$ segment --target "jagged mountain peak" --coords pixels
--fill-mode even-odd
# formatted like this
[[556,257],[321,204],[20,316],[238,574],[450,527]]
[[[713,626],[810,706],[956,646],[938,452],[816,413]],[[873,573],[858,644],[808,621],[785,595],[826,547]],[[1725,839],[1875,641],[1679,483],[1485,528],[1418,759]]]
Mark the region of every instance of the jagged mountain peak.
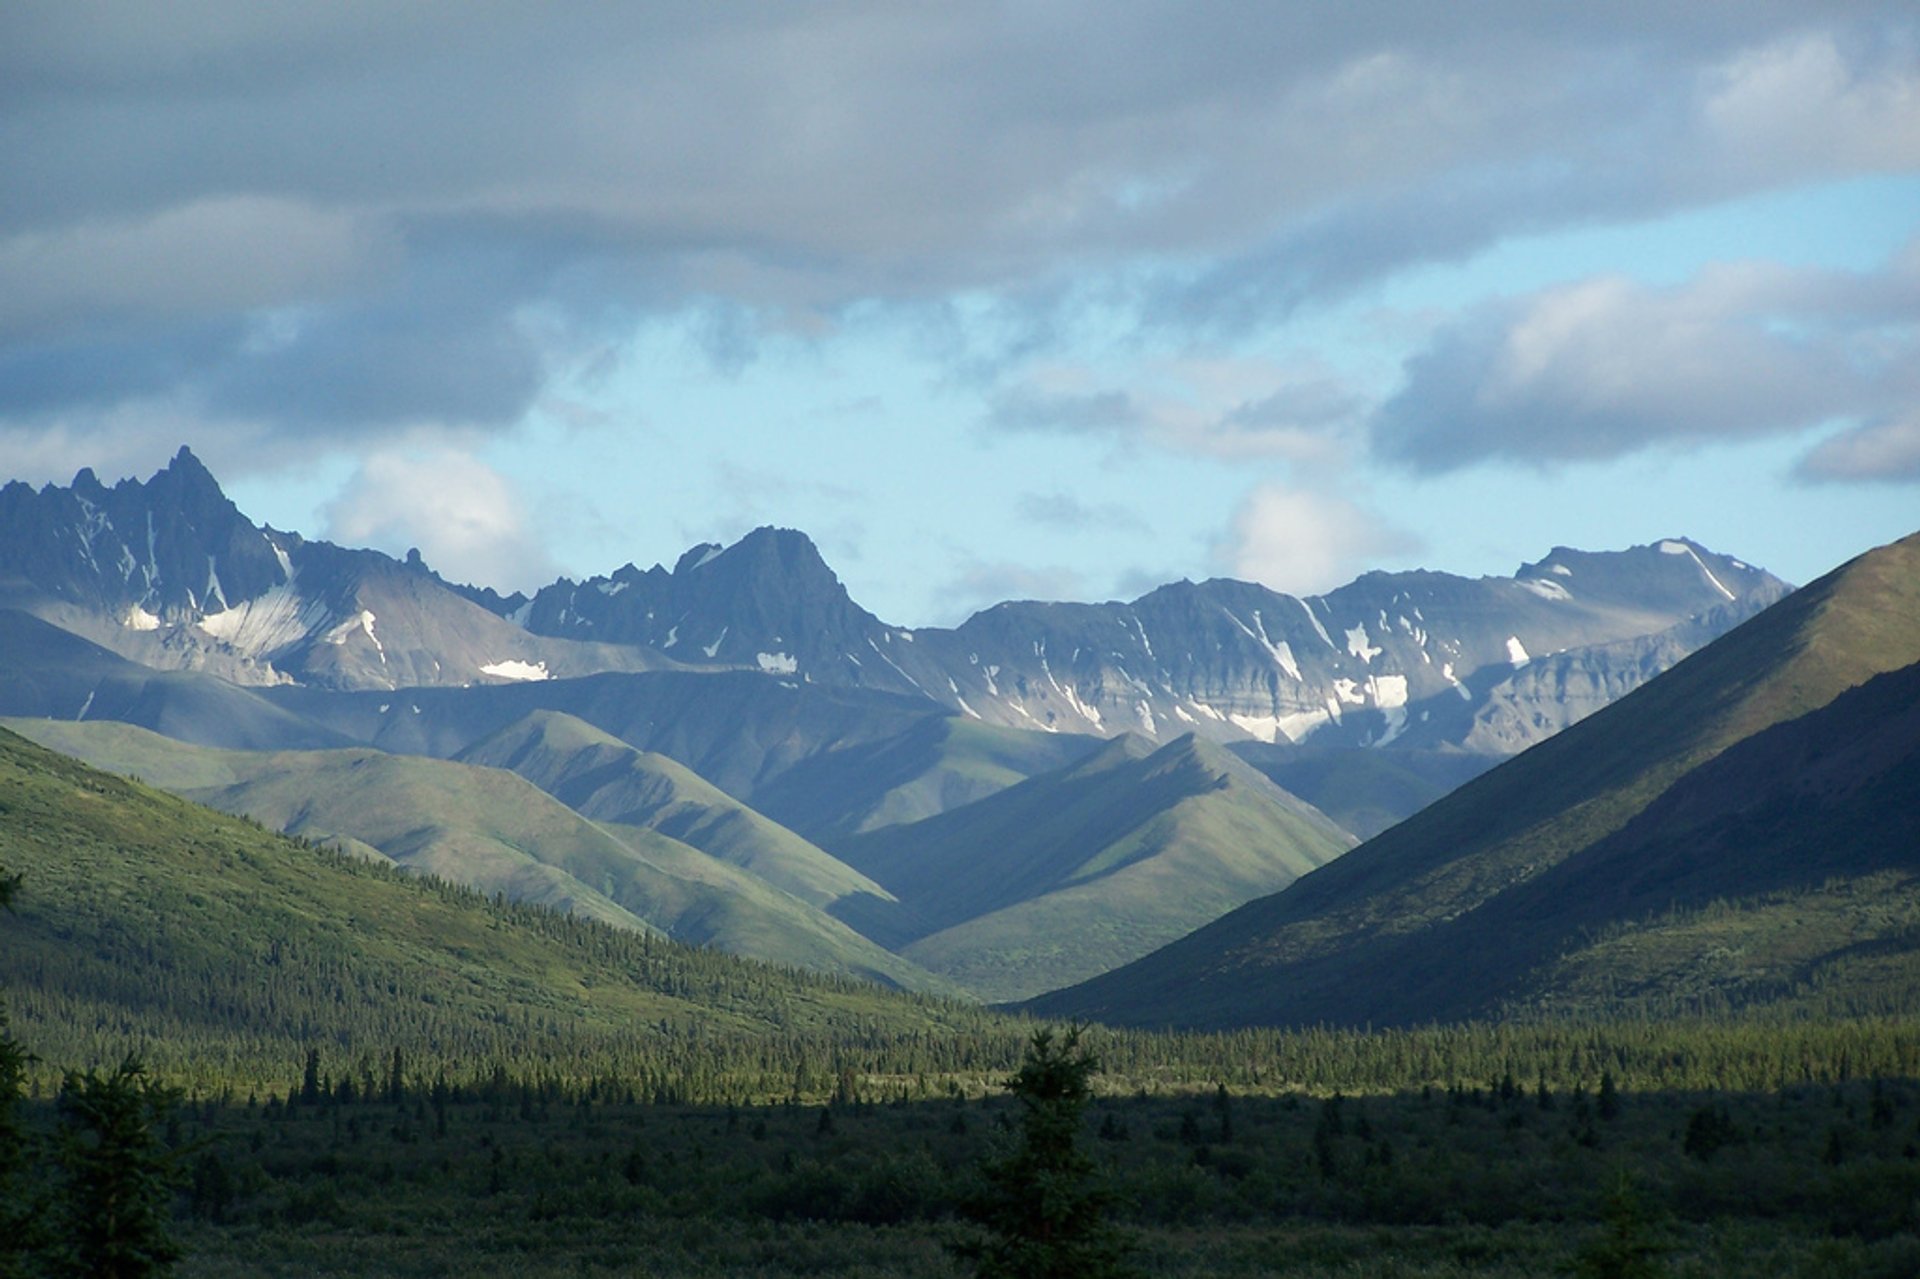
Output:
[[675,565],[675,576],[700,572],[711,578],[725,576],[737,582],[781,589],[824,589],[844,594],[844,588],[809,536],[798,530],[764,526],[754,529],[729,546],[712,543],[699,544],[687,551]]

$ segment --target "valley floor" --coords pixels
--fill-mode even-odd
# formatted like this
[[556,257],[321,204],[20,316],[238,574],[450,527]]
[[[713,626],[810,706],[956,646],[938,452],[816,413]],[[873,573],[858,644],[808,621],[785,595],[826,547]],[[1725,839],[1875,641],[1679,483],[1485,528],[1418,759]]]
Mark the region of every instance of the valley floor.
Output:
[[[1604,1273],[1605,1251],[1650,1246],[1660,1275],[1909,1276],[1920,1271],[1920,1082],[1812,1084],[1765,1093],[1559,1093],[1507,1079],[1487,1088],[1348,1098],[1203,1094],[1101,1098],[1090,1107],[1083,1137],[1114,1193],[1114,1214],[1135,1239],[1134,1262],[1148,1275],[1530,1276]],[[757,1107],[657,1105],[508,1086],[489,1096],[443,1089],[400,1101],[183,1106],[169,1135],[187,1154],[178,1206],[183,1275],[502,1276],[512,1275],[935,1276],[971,1273],[945,1246],[973,1230],[957,1214],[984,1161],[1011,1142],[1016,1108],[1005,1098]]]

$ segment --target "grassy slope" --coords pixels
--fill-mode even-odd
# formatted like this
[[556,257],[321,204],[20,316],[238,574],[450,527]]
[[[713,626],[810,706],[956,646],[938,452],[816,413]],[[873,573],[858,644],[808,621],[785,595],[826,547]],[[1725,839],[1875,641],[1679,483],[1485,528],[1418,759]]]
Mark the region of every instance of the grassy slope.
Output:
[[1503,761],[1506,757],[1454,750],[1353,749],[1317,750],[1311,747],[1281,747],[1255,742],[1232,744],[1231,750],[1282,788],[1314,805],[1355,836],[1365,840],[1408,818]]
[[999,728],[948,715],[937,715],[883,739],[816,754],[750,794],[755,808],[837,854],[841,843],[853,835],[887,826],[916,822],[989,796],[1038,774],[1063,767],[1103,747],[1100,738]]
[[1755,732],[1825,706],[1846,689],[1920,659],[1920,534],[1856,559],[1783,601],[1619,702],[1485,775],[1282,893],[1255,902],[1135,965],[1033,1003],[1040,1010],[1148,1023],[1207,1024],[1415,1019],[1446,1015],[1492,992],[1446,991],[1449,1004],[1410,1010],[1400,1000],[1400,978],[1420,952],[1408,938],[1435,939],[1441,927],[1608,838],[1689,772]]
[[746,873],[652,831],[591,823],[511,772],[441,761],[388,755],[373,750],[261,753],[211,752],[166,742],[124,725],[15,722],[16,729],[115,771],[206,782],[169,787],[224,811],[245,814],[274,829],[317,840],[344,838],[372,846],[402,866],[479,889],[636,929],[657,928],[683,942],[711,945],[737,954],[922,989],[943,984],[830,917]]
[[1130,735],[1112,740],[1091,758],[920,823],[875,831],[844,844],[843,855],[896,893],[902,905],[891,912],[871,903],[854,918],[922,964],[991,999],[1017,998],[1124,963],[1263,892],[1269,892],[1344,852],[1349,841],[1331,822],[1213,744],[1188,737],[1158,749]]
[[812,905],[822,907],[853,893],[885,894],[877,884],[790,831],[729,796],[667,756],[640,751],[578,719],[561,713],[540,711],[461,753],[459,761],[510,770],[541,788],[581,815],[599,822],[650,829],[746,871]]
[[576,1071],[597,1055],[652,1052],[685,1038],[876,1028],[901,1033],[978,1023],[978,1015],[960,1007],[892,995],[864,984],[803,975],[483,899],[301,845],[245,822],[83,765],[0,730],[0,864],[24,878],[15,913],[0,921],[0,987],[19,1036],[49,1060],[69,1065],[114,1056],[133,1043],[169,1071],[282,1082],[307,1043],[364,1051],[404,1042],[480,1062],[494,1058]]
[[[1747,738],[1688,775],[1618,833],[1498,901],[1479,922],[1480,948],[1454,947],[1450,968],[1474,971],[1510,1005],[1608,1007],[1650,1002],[1744,1003],[1787,995],[1803,987],[1842,984],[1861,997],[1920,989],[1920,663],[1852,688],[1825,707]],[[1582,919],[1546,909],[1555,900],[1582,903]]]

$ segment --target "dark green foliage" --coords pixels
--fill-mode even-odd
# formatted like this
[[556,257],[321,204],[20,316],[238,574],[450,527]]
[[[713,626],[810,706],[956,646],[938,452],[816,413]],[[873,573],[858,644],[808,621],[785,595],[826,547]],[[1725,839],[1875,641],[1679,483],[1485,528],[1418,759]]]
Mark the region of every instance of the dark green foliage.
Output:
[[[26,1181],[28,1158],[28,1135],[18,1113],[24,1097],[25,1074],[31,1058],[22,1045],[11,1036],[4,1007],[0,1005],[0,1277],[19,1274],[34,1216]],[[0,909],[10,909],[19,885],[19,879],[0,869]]]
[[1721,1148],[1739,1141],[1740,1135],[1724,1106],[1711,1105],[1698,1108],[1690,1115],[1682,1149],[1690,1156],[1703,1160],[1710,1160]]
[[1602,1227],[1576,1251],[1572,1272],[1579,1279],[1655,1279],[1667,1272],[1659,1259],[1671,1249],[1659,1237],[1629,1175],[1622,1171],[1607,1190],[1601,1206]]
[[1081,1044],[1081,1030],[1077,1026],[1056,1040],[1052,1030],[1035,1031],[1019,1071],[1003,1084],[1023,1109],[1019,1146],[986,1168],[984,1191],[966,1205],[967,1215],[987,1228],[991,1237],[969,1253],[977,1257],[981,1279],[1103,1279],[1135,1273],[1120,1263],[1127,1243],[1106,1219],[1112,1196],[1098,1184],[1096,1165],[1078,1146],[1082,1117],[1099,1063]]
[[181,1253],[171,1237],[170,1202],[175,1173],[173,1156],[155,1134],[179,1101],[179,1092],[152,1079],[138,1059],[130,1055],[106,1076],[91,1070],[67,1075],[58,1103],[62,1122],[56,1155],[62,1179],[55,1272],[97,1279],[126,1279],[167,1273]]
[[[1019,1137],[1024,1107],[1010,1095],[836,1108],[833,1135],[815,1135],[819,1107],[744,1106],[730,1128],[727,1105],[650,1104],[601,1087],[505,1077],[479,1065],[448,1082],[448,1132],[395,1115],[383,1098],[290,1111],[223,1103],[180,1111],[190,1183],[176,1199],[183,1274],[435,1277],[683,1275],[700,1279],[786,1279],[835,1273],[877,1279],[957,1279],[971,1267],[942,1252],[985,1165],[1005,1159]],[[1393,1273],[1415,1279],[1529,1279],[1639,1256],[1689,1279],[1903,1278],[1920,1272],[1920,1239],[1910,1209],[1920,1190],[1920,1161],[1902,1153],[1918,1118],[1905,1081],[1885,1081],[1895,1120],[1886,1130],[1866,1127],[1872,1080],[1828,1086],[1735,1093],[1636,1092],[1599,1151],[1570,1142],[1564,1116],[1547,1123],[1528,1101],[1498,1105],[1498,1069],[1480,1080],[1481,1104],[1449,1105],[1442,1090],[1347,1097],[1334,1176],[1322,1178],[1307,1152],[1325,1107],[1301,1094],[1234,1093],[1235,1144],[1190,1147],[1177,1140],[1180,1114],[1196,1107],[1208,1127],[1207,1091],[1094,1096],[1085,1115],[1113,1220],[1137,1245],[1126,1260],[1151,1276],[1318,1279]],[[1704,1162],[1684,1154],[1678,1136],[1702,1104],[1724,1108],[1744,1138],[1737,1155]],[[1842,1165],[1821,1162],[1827,1129],[1850,1108],[1860,1117]],[[1117,1115],[1132,1137],[1095,1146],[1090,1129]],[[1632,1176],[1634,1215],[1608,1203],[1622,1169]],[[29,1127],[52,1128],[53,1102],[26,1103]]]

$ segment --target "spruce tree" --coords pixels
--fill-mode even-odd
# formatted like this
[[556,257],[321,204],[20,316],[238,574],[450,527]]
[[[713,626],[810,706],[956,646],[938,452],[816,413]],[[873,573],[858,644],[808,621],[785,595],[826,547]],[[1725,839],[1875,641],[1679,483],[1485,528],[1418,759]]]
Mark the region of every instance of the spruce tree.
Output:
[[[28,1160],[28,1137],[17,1110],[24,1093],[25,1071],[32,1058],[10,1032],[4,1008],[0,1006],[0,1276],[22,1273],[35,1216],[26,1180]],[[0,870],[0,908],[9,909],[19,881]]]
[[1091,1096],[1090,1081],[1100,1068],[1096,1058],[1080,1046],[1081,1030],[1075,1026],[1056,1042],[1052,1030],[1035,1031],[1019,1071],[1002,1085],[1019,1100],[1023,1111],[1020,1142],[1009,1154],[985,1168],[985,1190],[965,1204],[967,1214],[991,1232],[986,1243],[961,1250],[977,1259],[981,1279],[1116,1279],[1136,1273],[1121,1263],[1128,1243],[1106,1217],[1111,1196],[1099,1186],[1095,1163],[1078,1145],[1084,1107]]
[[67,1074],[58,1103],[62,1124],[57,1156],[63,1179],[59,1236],[63,1241],[62,1273],[124,1279],[165,1274],[180,1254],[169,1233],[174,1158],[155,1135],[178,1100],[179,1093],[150,1078],[138,1058],[129,1054],[115,1070],[104,1077],[93,1071]]

